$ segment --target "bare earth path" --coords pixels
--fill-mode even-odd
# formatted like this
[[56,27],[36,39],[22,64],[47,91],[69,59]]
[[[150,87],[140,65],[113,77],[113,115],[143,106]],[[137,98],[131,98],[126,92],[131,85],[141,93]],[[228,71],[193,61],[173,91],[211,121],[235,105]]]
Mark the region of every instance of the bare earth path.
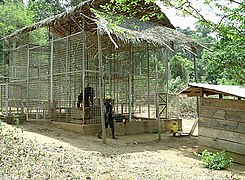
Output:
[[[150,134],[123,136],[119,136],[118,140],[108,139],[106,146],[98,139],[94,136],[86,136],[62,130],[46,123],[26,123],[22,125],[24,140],[30,139],[39,144],[43,144],[55,150],[50,153],[48,148],[44,154],[50,154],[49,157],[54,159],[54,161],[60,161],[62,165],[55,166],[48,171],[49,176],[39,175],[29,175],[30,179],[43,179],[43,177],[50,177],[44,179],[74,179],[75,176],[78,179],[166,179],[204,179],[245,179],[245,166],[235,164],[233,167],[227,170],[218,171],[202,168],[199,164],[200,162],[194,154],[197,148],[197,137],[174,137],[170,134],[162,134],[162,141],[158,142],[158,134]],[[59,156],[61,150],[65,157]],[[65,170],[67,175],[61,175]],[[62,166],[62,173],[59,166]]]

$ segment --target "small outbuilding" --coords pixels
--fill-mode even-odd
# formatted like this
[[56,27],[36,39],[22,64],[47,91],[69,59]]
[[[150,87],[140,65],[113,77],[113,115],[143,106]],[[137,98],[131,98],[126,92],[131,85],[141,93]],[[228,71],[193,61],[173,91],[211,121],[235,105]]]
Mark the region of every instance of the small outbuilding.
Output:
[[195,83],[191,83],[188,88],[182,91],[181,94],[185,94],[190,97],[196,96],[200,96],[198,112],[199,113],[198,126],[198,152],[201,152],[206,149],[211,151],[215,151],[226,150],[230,156],[234,159],[234,161],[241,164],[245,164],[245,87],[236,86],[220,85],[201,84]]

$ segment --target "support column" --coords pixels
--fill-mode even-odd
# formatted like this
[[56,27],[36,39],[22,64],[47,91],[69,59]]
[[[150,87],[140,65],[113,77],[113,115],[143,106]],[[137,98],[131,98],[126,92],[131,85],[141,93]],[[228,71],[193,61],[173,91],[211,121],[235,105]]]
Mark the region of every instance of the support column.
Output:
[[169,62],[168,57],[169,59],[169,53],[168,55],[169,51],[170,50],[166,49],[166,58],[165,56],[166,60],[166,78],[167,76],[166,80],[167,78],[166,87],[166,119],[170,118],[169,117],[168,110],[168,105],[169,103],[168,104],[169,99],[168,94],[169,96],[169,72],[170,74],[169,69]]
[[[193,57],[194,65],[194,77],[195,83],[198,83],[198,75],[197,68],[196,55],[195,57],[196,52],[196,48],[194,47],[192,47],[192,52],[194,53],[191,53],[192,59]],[[199,116],[199,99],[197,96],[197,108],[198,118]]]
[[8,117],[9,111],[9,83],[6,83],[6,117]]
[[50,62],[50,106],[51,120],[54,120],[54,103],[53,90],[54,86],[53,88],[53,69],[54,53],[54,39],[53,34],[51,34],[52,38],[51,36],[51,47]]
[[103,73],[103,69],[102,52],[102,48],[101,35],[99,29],[97,29],[98,43],[98,52],[99,68],[99,87],[100,85],[99,91],[100,97],[101,119],[102,130],[103,140],[103,144],[106,144],[106,132],[105,125],[104,110],[103,112],[104,106],[104,101],[103,103],[104,95],[104,90]]
[[29,91],[30,85],[29,87],[30,77],[29,79],[30,71],[30,48],[28,44],[28,49],[27,64],[27,95],[26,99],[27,101],[26,116],[26,121],[30,120],[29,119]]
[[84,102],[85,96],[85,75],[86,77],[85,71],[86,67],[85,69],[85,64],[86,54],[85,56],[86,50],[86,40],[85,33],[84,28],[85,30],[85,25],[84,18],[82,19],[83,23],[83,32],[82,36],[83,40],[83,45],[82,49],[83,47],[82,53],[83,51],[82,60],[82,87],[83,99],[82,108],[83,112],[82,115],[83,123],[86,124],[85,119],[85,106]]
[[[196,57],[197,51],[195,47],[192,47],[192,51],[191,55],[193,59],[194,63],[194,77],[196,84],[198,81],[198,77],[197,66]],[[198,123],[200,109],[200,105],[199,98],[197,95],[196,99],[197,97],[197,112],[198,116],[193,125],[189,134],[190,135],[192,135]],[[200,92],[202,94],[200,94],[202,97],[203,92],[201,89]]]
[[155,65],[156,77],[156,88],[155,86],[156,94],[156,119],[158,122],[158,137],[160,141],[161,139],[161,123],[159,111],[159,81],[158,68],[158,64],[156,52],[156,49],[154,49],[154,61]]
[[132,60],[133,62],[132,57],[132,44],[130,44],[130,49],[129,54],[130,52],[129,57],[130,62],[129,65],[130,63],[129,76],[129,82],[128,82],[129,84],[128,89],[129,87],[129,92],[128,96],[129,102],[129,122],[133,121],[132,120],[132,110],[133,106],[132,101],[132,82],[133,74],[132,76],[133,69],[133,65]]
[[147,45],[147,70],[148,68],[147,75],[147,89],[148,101],[147,99],[148,103],[148,119],[150,119],[150,58],[148,44]]
[[[65,65],[65,70],[66,68],[65,73],[65,80],[67,85],[68,85],[69,82],[70,84],[70,80],[68,83],[68,61],[69,45],[69,37],[67,37],[66,40],[66,50]],[[71,103],[67,102],[66,103],[66,122],[67,122],[70,120],[68,119],[69,115],[68,108],[70,107],[69,104]],[[67,86],[66,93],[66,100],[69,101],[69,90],[67,90],[71,87]]]

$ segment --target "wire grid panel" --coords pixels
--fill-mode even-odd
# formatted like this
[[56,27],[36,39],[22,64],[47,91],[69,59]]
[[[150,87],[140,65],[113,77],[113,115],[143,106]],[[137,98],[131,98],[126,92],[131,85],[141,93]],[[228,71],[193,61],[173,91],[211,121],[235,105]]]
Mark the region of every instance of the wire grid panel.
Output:
[[[55,40],[54,43],[53,66],[53,94],[55,113],[55,119],[59,121],[65,121],[67,122],[75,116],[71,115],[77,112],[72,110],[76,107],[77,96],[79,95],[82,84],[83,75],[82,74],[83,66],[82,59],[84,58],[83,49],[83,37],[82,33],[80,33],[61,39]],[[80,120],[82,117],[83,109],[79,114]]]
[[49,46],[37,46],[39,47],[31,48],[29,51],[29,58],[30,56],[29,63],[29,74],[28,76],[29,78],[27,86],[28,86],[28,101],[26,104],[28,110],[28,114],[29,118],[40,119],[50,118],[49,109],[49,103],[50,81],[50,51]]
[[129,81],[130,61],[129,52],[121,52],[117,53],[112,51],[104,58],[103,66],[104,64],[104,84],[105,84],[104,88],[105,95],[109,95],[113,97],[114,101],[113,100],[114,110],[115,114],[128,114],[129,112]]
[[[169,94],[162,92],[160,92],[159,95],[159,102],[160,118],[179,118],[180,114],[180,108],[179,95],[177,94]],[[166,103],[168,103],[168,108],[166,108]],[[168,114],[168,117],[165,116]],[[166,112],[167,110],[168,112],[168,113]]]
[[22,46],[24,47],[16,48],[10,51],[10,58],[9,62],[10,62],[9,66],[10,68],[10,72],[9,77],[10,75],[10,81],[17,80],[26,80],[27,71],[27,67],[28,51],[28,46]]
[[9,92],[8,98],[9,96],[9,103],[8,101],[9,107],[9,114],[22,114],[24,113],[23,96],[24,96],[23,92],[24,86],[19,83],[14,83],[16,84],[9,84],[8,89],[8,94]]
[[24,106],[25,100],[27,87],[26,86],[27,65],[28,61],[27,62],[28,56],[28,46],[23,46],[21,47],[12,49],[10,52],[9,57],[10,66],[9,75],[10,79],[9,80],[8,90],[7,91],[8,101],[7,106],[8,104],[8,113],[11,114],[17,114],[24,113],[25,105]]
[[8,102],[7,88],[6,90],[7,86],[6,84],[0,84],[0,104],[1,102],[0,106],[1,110],[0,113],[3,113],[4,116],[8,111],[8,103],[7,100]]
[[133,57],[133,73],[134,71],[133,77],[134,75],[133,82],[133,101],[134,105],[133,106],[134,116],[138,118],[146,118],[150,119],[152,118],[156,118],[156,93],[157,89],[156,72],[153,53],[154,52],[147,50],[139,52],[134,52]]

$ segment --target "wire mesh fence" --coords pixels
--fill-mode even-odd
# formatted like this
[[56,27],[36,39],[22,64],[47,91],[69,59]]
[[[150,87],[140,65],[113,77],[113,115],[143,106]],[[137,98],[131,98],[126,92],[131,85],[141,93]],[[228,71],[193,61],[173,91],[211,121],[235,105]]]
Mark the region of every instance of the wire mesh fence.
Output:
[[[109,95],[113,97],[114,114],[122,114],[129,118],[133,117],[138,118],[156,119],[159,114],[157,114],[157,108],[160,108],[160,114],[161,118],[178,117],[178,95],[171,95],[166,93],[166,86],[167,78],[164,63],[160,56],[161,49],[152,48],[146,43],[140,46],[124,44],[117,49],[110,43],[104,45],[102,51],[102,56],[103,66],[99,68],[98,43],[90,39],[81,32],[63,38],[53,39],[48,44],[41,46],[32,46],[28,45],[20,48],[15,48],[10,51],[10,81],[11,87],[7,92],[5,87],[1,85],[1,105],[10,112],[15,113],[27,113],[29,118],[34,119],[50,118],[57,121],[90,124],[91,123],[101,123],[101,116],[100,91],[104,91],[104,96]],[[98,70],[102,67],[103,75],[103,87],[100,87],[99,79],[101,75]],[[6,100],[8,95],[9,100]],[[168,103],[168,108],[165,107]]]

